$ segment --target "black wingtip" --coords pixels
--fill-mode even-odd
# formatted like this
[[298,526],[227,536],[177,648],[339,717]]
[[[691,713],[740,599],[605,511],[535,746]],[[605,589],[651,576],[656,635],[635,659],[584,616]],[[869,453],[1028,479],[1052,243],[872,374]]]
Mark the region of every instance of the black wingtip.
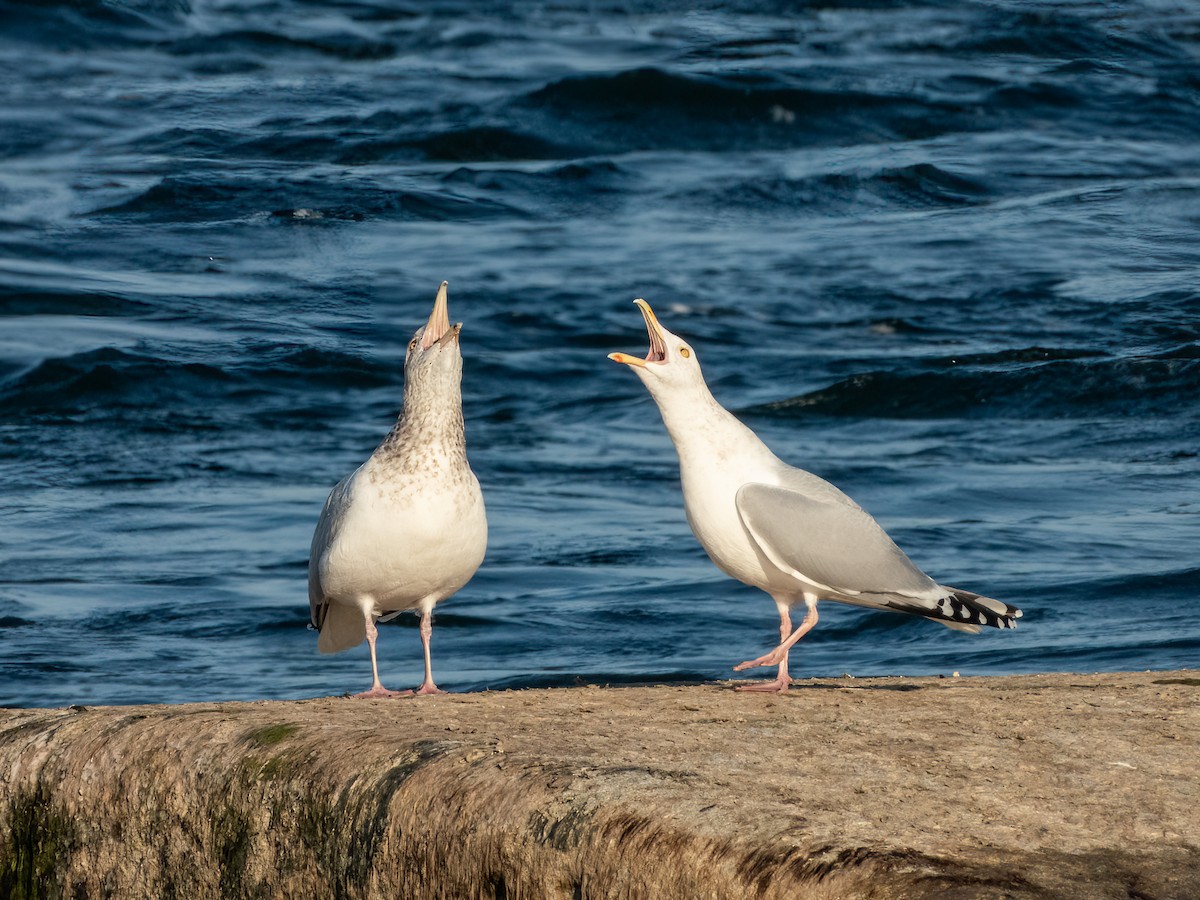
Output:
[[933,617],[955,622],[1005,629],[1012,629],[1017,627],[1016,619],[1022,615],[1021,610],[1008,604],[965,591],[950,589],[950,593],[938,600],[937,611]]

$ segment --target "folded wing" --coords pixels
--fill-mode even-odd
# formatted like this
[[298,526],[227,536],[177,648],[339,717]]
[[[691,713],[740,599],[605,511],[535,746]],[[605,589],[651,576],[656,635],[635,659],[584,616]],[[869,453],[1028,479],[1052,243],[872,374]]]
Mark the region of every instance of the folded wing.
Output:
[[758,547],[777,567],[815,585],[846,594],[899,594],[918,599],[927,595],[935,602],[940,586],[916,567],[869,514],[856,506],[823,498],[816,498],[788,488],[750,482],[737,492],[736,503],[741,520]]

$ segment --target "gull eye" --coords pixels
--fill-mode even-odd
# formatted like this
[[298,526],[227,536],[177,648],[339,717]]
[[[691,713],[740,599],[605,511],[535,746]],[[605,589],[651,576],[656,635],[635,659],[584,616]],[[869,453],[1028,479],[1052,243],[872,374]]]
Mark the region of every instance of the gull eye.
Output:
[[685,358],[690,358],[692,352],[688,348],[684,347],[680,347],[680,354]]

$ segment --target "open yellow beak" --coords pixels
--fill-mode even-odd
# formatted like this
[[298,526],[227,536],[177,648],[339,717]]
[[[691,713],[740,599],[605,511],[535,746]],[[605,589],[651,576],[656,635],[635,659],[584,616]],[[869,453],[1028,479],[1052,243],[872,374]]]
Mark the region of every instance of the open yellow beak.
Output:
[[644,367],[649,363],[665,361],[667,357],[664,330],[647,301],[639,298],[634,301],[641,311],[646,324],[649,338],[650,347],[647,355],[644,359],[619,352],[609,353],[608,358],[619,363],[640,367]]
[[450,329],[448,310],[447,281],[443,281],[439,288],[433,309],[426,326],[421,345],[423,350],[427,350],[443,337]]

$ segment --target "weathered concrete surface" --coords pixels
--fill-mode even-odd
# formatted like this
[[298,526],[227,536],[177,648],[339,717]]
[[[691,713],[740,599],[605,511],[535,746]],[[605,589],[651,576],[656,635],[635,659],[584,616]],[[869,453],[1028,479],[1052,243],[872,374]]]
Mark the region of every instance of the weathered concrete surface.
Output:
[[725,685],[537,690],[367,702],[346,699],[157,707],[0,711],[0,897],[238,898],[245,897],[535,898],[1200,897],[1200,671],[955,679],[852,679],[800,682],[785,696],[735,694]]

